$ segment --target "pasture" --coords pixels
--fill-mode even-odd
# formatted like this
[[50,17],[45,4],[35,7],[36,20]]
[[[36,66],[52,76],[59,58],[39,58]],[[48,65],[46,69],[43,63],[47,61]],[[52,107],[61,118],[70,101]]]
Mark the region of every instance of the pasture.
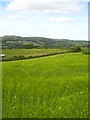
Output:
[[32,56],[36,56],[37,54],[37,56],[45,54],[53,53],[58,52],[64,52],[68,50],[64,48],[65,49],[61,48],[63,49],[3,49],[2,51],[6,56],[6,58],[10,58],[16,56],[20,56],[21,55],[25,57]]
[[[5,62],[2,63],[2,93],[3,91],[2,98],[2,103],[3,108],[2,113],[3,118],[87,118],[88,116],[88,55],[85,55],[81,53],[66,53],[68,54],[63,54],[52,56],[21,61]],[[19,52],[16,53],[19,54]],[[28,56],[28,51],[27,54]]]

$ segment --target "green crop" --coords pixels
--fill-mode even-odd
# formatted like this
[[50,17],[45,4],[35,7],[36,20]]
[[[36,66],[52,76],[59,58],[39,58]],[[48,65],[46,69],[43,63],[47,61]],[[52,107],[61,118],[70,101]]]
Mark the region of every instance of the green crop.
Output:
[[88,56],[81,53],[66,53],[68,54],[64,54],[46,57],[27,60],[10,62],[3,62],[2,65],[2,93],[3,91],[2,98],[2,102],[3,110],[2,112],[3,118],[87,118],[88,116]]

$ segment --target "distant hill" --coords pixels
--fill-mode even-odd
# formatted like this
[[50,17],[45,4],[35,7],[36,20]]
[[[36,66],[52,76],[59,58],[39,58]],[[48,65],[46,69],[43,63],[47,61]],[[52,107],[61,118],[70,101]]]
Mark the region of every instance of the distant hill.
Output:
[[3,36],[2,39],[2,48],[25,48],[25,46],[30,45],[32,45],[34,47],[43,47],[43,46],[47,48],[54,48],[67,47],[76,46],[80,46],[87,47],[88,45],[88,41],[81,41],[83,40],[78,41],[66,39],[53,39],[41,37],[28,37],[14,36]]

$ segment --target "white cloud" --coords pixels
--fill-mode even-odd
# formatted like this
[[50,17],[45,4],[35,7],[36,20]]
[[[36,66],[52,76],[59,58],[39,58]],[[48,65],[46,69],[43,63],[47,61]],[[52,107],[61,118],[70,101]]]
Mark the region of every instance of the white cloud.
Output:
[[72,22],[77,21],[75,19],[62,17],[54,18],[56,17],[52,17],[51,16],[50,21],[55,22]]
[[89,2],[90,0],[77,0],[75,1],[82,2]]
[[72,2],[72,0],[63,0],[65,1],[61,0],[16,0],[12,1],[9,5],[8,3],[7,9],[10,10],[22,11],[35,12],[46,12],[44,13],[51,12],[49,13],[54,12],[65,13],[69,13],[77,11],[81,11],[79,10],[83,9],[84,6],[78,2]]
[[9,15],[8,18],[11,19],[16,19],[16,16],[14,15]]

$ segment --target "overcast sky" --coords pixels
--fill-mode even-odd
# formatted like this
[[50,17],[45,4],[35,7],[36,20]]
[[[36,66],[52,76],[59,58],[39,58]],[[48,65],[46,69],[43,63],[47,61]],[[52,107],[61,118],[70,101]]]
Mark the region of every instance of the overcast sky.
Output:
[[5,35],[11,35],[28,36],[45,37],[61,39],[65,39],[82,40],[88,40],[88,0],[81,0],[84,2],[80,2],[80,0],[74,0],[76,1],[70,0],[0,0],[0,31],[0,36]]

